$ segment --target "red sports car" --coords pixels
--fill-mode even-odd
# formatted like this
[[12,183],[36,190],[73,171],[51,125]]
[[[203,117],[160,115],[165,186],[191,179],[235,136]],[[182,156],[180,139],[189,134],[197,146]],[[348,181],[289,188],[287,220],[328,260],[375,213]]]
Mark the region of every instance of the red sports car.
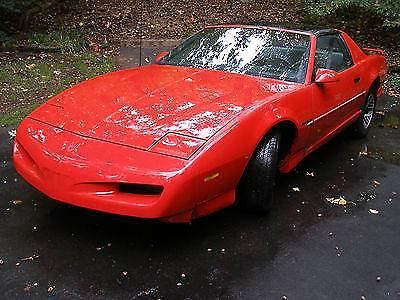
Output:
[[266,212],[271,204],[276,172],[289,172],[306,156],[345,128],[351,126],[355,136],[366,136],[374,115],[376,99],[382,92],[382,83],[388,68],[382,51],[373,49],[360,49],[346,33],[331,29],[305,31],[259,26],[236,26],[209,26],[189,38],[168,53],[159,53],[154,64],[110,73],[86,81],[55,96],[33,112],[20,124],[15,141],[13,158],[16,169],[28,182],[51,198],[86,208],[118,214],[174,222],[185,222],[209,214],[238,201],[247,209]]

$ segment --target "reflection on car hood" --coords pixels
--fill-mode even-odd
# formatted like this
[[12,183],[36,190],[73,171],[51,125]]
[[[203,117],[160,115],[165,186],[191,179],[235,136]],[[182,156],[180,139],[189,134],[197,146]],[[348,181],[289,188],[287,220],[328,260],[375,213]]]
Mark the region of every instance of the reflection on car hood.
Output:
[[231,120],[253,105],[257,101],[264,101],[277,92],[286,92],[300,86],[296,84],[291,84],[280,81],[218,71],[161,65],[151,65],[149,66],[110,73],[84,82],[54,97],[32,113],[30,117],[85,136],[122,144],[143,149],[149,149],[152,144],[168,132],[178,133],[202,139],[207,140]]

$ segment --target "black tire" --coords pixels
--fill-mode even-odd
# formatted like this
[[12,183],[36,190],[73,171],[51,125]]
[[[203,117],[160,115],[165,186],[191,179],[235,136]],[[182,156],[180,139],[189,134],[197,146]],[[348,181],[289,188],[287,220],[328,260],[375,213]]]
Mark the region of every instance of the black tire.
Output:
[[364,105],[362,108],[362,112],[360,116],[357,120],[352,126],[351,129],[353,136],[360,138],[366,137],[372,124],[374,118],[376,105],[376,94],[371,91],[367,94],[366,99]]
[[247,210],[262,213],[267,213],[271,206],[277,171],[277,169],[281,136],[279,132],[272,132],[265,137],[253,154],[242,177],[238,187],[238,197],[240,205]]

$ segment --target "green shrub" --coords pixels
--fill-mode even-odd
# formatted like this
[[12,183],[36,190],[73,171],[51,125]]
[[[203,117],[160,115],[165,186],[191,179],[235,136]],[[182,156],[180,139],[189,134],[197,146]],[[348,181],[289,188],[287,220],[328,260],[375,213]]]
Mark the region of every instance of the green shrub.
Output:
[[2,47],[6,48],[10,47],[14,45],[14,39],[10,36],[4,32],[2,31],[0,31],[0,50]]
[[359,15],[350,15],[351,13],[355,13],[359,10],[366,11],[381,18],[384,26],[389,28],[400,27],[400,0],[324,0],[304,0],[305,8],[310,15],[316,17],[322,17],[336,13],[347,14],[347,17],[354,18],[363,18]]
[[59,49],[63,53],[75,53],[87,50],[87,42],[79,31],[71,29],[63,29],[59,31],[51,31],[47,33],[35,33],[31,35],[28,39],[28,45],[35,47],[41,48],[54,49]]
[[12,0],[0,0],[0,9],[3,10],[14,13],[19,13],[27,7],[28,7],[38,2],[38,0],[18,0],[20,1]]

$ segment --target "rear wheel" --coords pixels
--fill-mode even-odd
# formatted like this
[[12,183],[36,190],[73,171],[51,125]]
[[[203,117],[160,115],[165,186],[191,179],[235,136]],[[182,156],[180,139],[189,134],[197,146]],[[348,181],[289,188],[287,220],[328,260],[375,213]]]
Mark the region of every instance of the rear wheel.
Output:
[[364,137],[367,135],[372,123],[375,114],[376,102],[376,94],[373,92],[369,92],[367,95],[365,103],[362,109],[362,112],[359,118],[352,126],[352,131],[354,136],[359,137]]
[[272,132],[266,136],[257,148],[247,166],[240,183],[238,189],[239,202],[245,209],[257,212],[264,213],[268,211],[271,205],[277,170],[279,151],[281,136],[279,132]]

